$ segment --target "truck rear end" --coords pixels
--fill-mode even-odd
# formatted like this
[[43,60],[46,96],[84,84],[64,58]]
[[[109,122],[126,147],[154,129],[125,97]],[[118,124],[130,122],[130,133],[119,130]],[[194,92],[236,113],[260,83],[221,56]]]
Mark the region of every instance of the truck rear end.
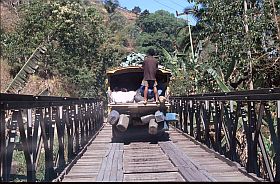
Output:
[[[164,69],[162,68],[158,70],[156,76],[158,84],[158,89],[160,104],[156,104],[153,97],[153,92],[149,93],[148,103],[144,105],[143,100],[143,87],[141,84],[143,77],[143,70],[141,66],[131,66],[127,67],[121,67],[113,69],[107,71],[108,83],[108,119],[109,123],[113,125],[113,137],[115,137],[126,134],[128,129],[137,129],[134,131],[138,132],[142,129],[146,129],[149,125],[149,119],[155,119],[155,114],[165,114],[170,106],[169,99],[169,83],[171,75],[170,70]],[[164,128],[164,121],[160,122],[156,122],[155,126],[158,126],[159,131],[162,124]],[[109,116],[115,116],[118,114],[116,118],[119,121],[111,122],[110,123],[110,119],[115,119]],[[153,90],[149,90],[149,92]]]

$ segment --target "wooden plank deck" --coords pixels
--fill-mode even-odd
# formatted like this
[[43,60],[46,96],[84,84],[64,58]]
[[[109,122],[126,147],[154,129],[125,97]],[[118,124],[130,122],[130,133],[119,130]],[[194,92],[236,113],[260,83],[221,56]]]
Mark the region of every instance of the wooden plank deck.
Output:
[[218,182],[222,181],[253,182],[264,181],[263,179],[259,178],[255,175],[246,173],[245,169],[240,168],[240,166],[235,164],[231,161],[223,156],[220,155],[214,151],[209,149],[204,145],[194,140],[189,136],[184,136],[179,132],[174,129],[170,128],[168,132],[171,140],[182,152],[184,152],[187,157],[192,160],[193,163],[198,167],[203,169]]
[[208,150],[190,138],[183,135],[172,128],[168,131],[169,135],[169,141],[151,142],[147,141],[143,142],[131,142],[127,143],[117,142],[111,142],[112,130],[112,126],[107,123],[95,139],[84,154],[64,177],[63,182],[96,182],[94,181],[103,182],[107,181],[126,182],[152,182],[201,181],[240,181],[249,182],[262,180],[251,174],[246,174],[237,166],[221,156],[217,156],[214,152]]

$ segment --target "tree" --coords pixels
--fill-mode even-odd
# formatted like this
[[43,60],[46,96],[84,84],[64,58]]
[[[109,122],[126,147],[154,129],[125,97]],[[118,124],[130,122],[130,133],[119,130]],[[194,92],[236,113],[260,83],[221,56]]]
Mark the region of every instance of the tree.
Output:
[[114,13],[117,7],[119,7],[119,3],[118,0],[104,0],[104,6],[107,11],[109,14]]
[[137,14],[141,13],[141,8],[139,6],[135,6],[132,10],[132,12]]
[[212,1],[206,0],[198,0],[195,2],[202,4],[201,18],[197,25],[201,27],[202,29],[197,36],[199,40],[209,40],[205,43],[212,45],[213,49],[207,53],[208,57],[200,58],[203,62],[205,66],[207,65],[212,68],[221,68],[220,76],[227,85],[233,89],[249,89],[249,82],[252,77],[254,83],[254,87],[272,87],[279,86],[279,72],[277,69],[279,57],[279,40],[277,40],[277,26],[274,14],[270,12],[275,12],[274,7],[279,6],[279,2],[274,6],[273,5],[272,1],[246,1],[248,5],[246,7],[243,1],[224,1],[216,0]]
[[174,51],[174,45],[173,43],[175,39],[175,33],[177,28],[182,26],[186,24],[184,20],[180,19],[178,19],[173,15],[175,14],[171,14],[168,12],[163,10],[159,10],[154,13],[150,13],[147,11],[143,11],[140,15],[138,20],[137,18],[136,24],[141,30],[140,34],[136,41],[136,43],[138,47],[139,52],[145,53],[148,48],[150,47],[154,47],[157,53],[161,53],[161,49],[157,46],[160,46],[166,49],[167,51],[172,52]]
[[97,10],[93,6],[86,7],[77,0],[67,1],[55,0],[47,3],[43,0],[35,0],[22,6],[20,11],[22,19],[14,33],[7,33],[3,42],[3,54],[9,61],[15,73],[22,67],[26,60],[38,45],[47,40],[46,51],[44,61],[41,65],[41,72],[45,73],[48,78],[54,75],[59,75],[67,83],[72,84],[71,96],[88,96],[95,97],[100,96],[103,92],[106,64],[103,59],[102,51],[101,49],[107,38],[108,34],[105,28],[103,20]]

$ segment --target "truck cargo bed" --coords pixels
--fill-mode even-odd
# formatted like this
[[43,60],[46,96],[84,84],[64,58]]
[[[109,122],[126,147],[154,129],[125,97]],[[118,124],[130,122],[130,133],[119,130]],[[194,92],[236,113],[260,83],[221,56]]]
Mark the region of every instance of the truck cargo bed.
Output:
[[169,108],[171,104],[167,102],[164,104],[157,104],[154,102],[149,102],[145,105],[142,103],[112,103],[108,104],[108,106],[111,110],[115,110],[119,112],[121,114],[129,114],[132,116],[138,117],[141,116],[148,114],[153,114],[158,110],[164,111],[168,108]]

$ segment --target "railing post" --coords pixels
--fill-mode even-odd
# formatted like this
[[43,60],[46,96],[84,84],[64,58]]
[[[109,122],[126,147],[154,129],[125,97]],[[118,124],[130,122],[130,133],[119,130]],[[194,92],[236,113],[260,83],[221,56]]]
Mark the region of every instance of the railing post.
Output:
[[0,181],[5,181],[4,178],[4,171],[6,168],[6,164],[5,166],[6,160],[5,162],[6,152],[6,125],[5,116],[5,112],[2,108],[0,111]]
[[66,124],[67,130],[68,146],[68,164],[71,159],[72,161],[73,155],[74,157],[73,143],[74,139],[73,134],[74,133],[73,130],[74,129],[73,126],[75,120],[74,119],[75,110],[74,109],[72,105],[68,106],[68,107],[66,111]]
[[184,110],[183,108],[184,116],[184,132],[188,134],[189,133],[188,130],[188,101],[186,100],[184,100]]
[[75,117],[74,123],[75,121],[74,125],[75,123],[75,154],[77,154],[79,150],[79,123],[80,119],[79,114],[79,108],[78,104],[75,104],[75,114],[74,119]]
[[[252,137],[249,131],[249,127],[248,122],[247,114],[245,110],[244,104],[241,101],[241,114],[244,130],[246,135],[247,149],[249,152],[248,148],[249,150],[251,146]],[[247,158],[246,169],[248,173],[251,169],[250,166],[251,168],[251,155],[248,154],[248,151],[247,154]]]
[[[268,123],[268,127],[270,132],[271,138],[272,146],[276,153],[277,154],[279,154],[279,152],[278,152],[280,148],[279,148],[280,146],[278,140],[278,138],[275,131],[273,120],[271,115],[270,108],[268,103],[266,103],[265,108],[265,112]],[[271,167],[267,169],[272,171],[272,169],[271,164],[270,164],[268,165],[267,166],[267,167]],[[272,181],[274,180],[274,176],[273,175],[273,180],[269,180]]]
[[22,117],[22,114],[20,110],[16,110],[14,113],[18,123],[21,140],[23,147],[24,154],[26,163],[27,173],[27,181],[35,181],[36,179],[35,175],[35,171],[34,164],[32,164],[32,161],[29,146],[30,145],[25,133],[25,130]]
[[214,121],[215,137],[215,145],[214,147],[215,151],[216,151],[220,152],[220,145],[219,132],[220,116],[220,112],[219,105],[218,101],[215,101],[214,104],[215,104],[214,106],[214,110],[213,117]]
[[[252,153],[253,155],[251,156],[255,157],[255,158],[257,162],[257,146],[259,142],[259,138],[261,135],[261,127],[263,118],[264,110],[264,104],[262,101],[260,104],[258,116],[258,119],[255,127],[254,136],[252,147],[253,152]],[[258,168],[256,171],[257,176],[259,176],[260,172]]]
[[232,160],[235,161],[237,160],[237,155],[236,146],[237,146],[236,139],[236,135],[238,124],[241,108],[241,102],[237,102],[237,106],[236,111],[234,116],[233,114],[234,124],[233,130],[232,137],[233,135],[232,144],[232,152],[233,156]]
[[[40,124],[43,120],[43,117],[42,108],[37,108],[35,111],[35,117],[33,133],[32,142],[32,147],[33,161],[35,169],[36,170],[37,170],[37,166],[39,161],[40,155],[41,150],[43,142],[42,137],[42,131],[41,129],[41,133],[39,136],[38,133]],[[38,135],[39,137],[39,142],[37,145]]]
[[195,101],[195,112],[196,128],[196,140],[201,141],[201,126],[200,128],[201,124],[200,109],[200,103],[199,101]]
[[205,143],[209,148],[210,146],[210,139],[209,141],[210,137],[209,135],[210,129],[209,131],[210,117],[210,104],[208,100],[205,100],[204,108],[202,105],[203,119],[205,127]]
[[81,142],[81,146],[82,148],[85,144],[85,134],[84,136],[85,132],[84,130],[85,128],[85,115],[84,104],[81,104],[80,107],[79,116],[80,114],[80,128]]
[[[278,149],[276,152],[276,170],[275,181],[280,181],[280,146],[279,146],[278,145]],[[277,143],[279,145],[280,143],[280,100],[278,100],[277,103],[277,138],[278,136]]]
[[256,155],[257,151],[257,148],[252,145],[253,143],[253,139],[256,121],[254,105],[254,102],[250,101],[248,101],[248,125],[249,123],[248,132],[248,142],[247,146],[248,152],[248,163],[247,161],[248,167],[248,172],[252,172],[253,174],[256,170],[257,164],[257,159]]
[[92,107],[91,118],[94,132],[98,131],[97,130],[97,126],[96,113],[96,106],[95,102],[92,103]]
[[59,106],[58,109],[56,117],[56,122],[57,136],[59,149],[58,150],[58,168],[61,170],[65,165],[64,148],[64,137],[65,121],[65,117],[64,110],[63,106]]
[[222,135],[221,129],[222,131],[223,115],[223,102],[219,102],[221,101],[217,102],[218,107],[217,105],[218,123],[217,121],[218,125],[217,140],[218,150],[220,154],[222,153],[222,149],[221,144],[222,138],[221,133]]
[[183,102],[181,98],[179,101],[179,118],[180,130],[183,130],[182,125],[182,121],[183,117],[182,119],[183,106]]
[[229,138],[230,136],[229,141],[230,145],[229,146],[229,156],[230,160],[233,160],[233,139],[235,139],[235,137],[233,137],[234,121],[234,102],[235,101],[231,100],[229,102],[229,117],[228,122],[229,120],[228,124]]
[[104,102],[102,101],[100,101],[101,105],[101,118],[102,118],[101,122],[101,126],[100,127],[103,125],[104,121]]
[[[49,144],[50,152],[52,156],[53,159],[54,155],[54,139],[55,129],[57,118],[57,114],[58,112],[57,107],[52,106],[50,107],[50,111],[51,115],[50,113],[51,120],[49,126]],[[51,162],[52,166],[51,173],[50,177],[52,177],[49,179],[53,179],[55,177],[54,166],[55,166],[53,160]]]
[[50,133],[49,133],[51,125],[50,108],[51,107],[47,107],[46,109],[45,107],[45,116],[44,121],[42,121],[40,122],[43,139],[44,144],[45,156],[45,181],[51,181],[54,175],[53,158],[53,153],[50,145],[49,142]]
[[11,169],[12,160],[14,148],[16,135],[16,131],[18,126],[17,115],[15,112],[19,110],[12,110],[12,116],[11,123],[9,128],[8,137],[8,143],[6,151],[6,155],[3,156],[5,156],[4,159],[3,176],[3,180],[5,181],[9,181],[10,177],[10,173]]
[[89,133],[89,120],[88,115],[89,117],[88,111],[89,113],[89,107],[87,102],[85,102],[85,129],[86,141],[90,140],[89,139],[90,134]]
[[191,99],[190,102],[189,114],[190,120],[190,135],[193,136],[194,136],[194,128],[193,121],[194,113],[193,102]]
[[27,109],[27,138],[28,144],[30,147],[30,149],[29,149],[31,157],[33,157],[32,152],[32,146],[33,148],[32,143],[32,109]]

